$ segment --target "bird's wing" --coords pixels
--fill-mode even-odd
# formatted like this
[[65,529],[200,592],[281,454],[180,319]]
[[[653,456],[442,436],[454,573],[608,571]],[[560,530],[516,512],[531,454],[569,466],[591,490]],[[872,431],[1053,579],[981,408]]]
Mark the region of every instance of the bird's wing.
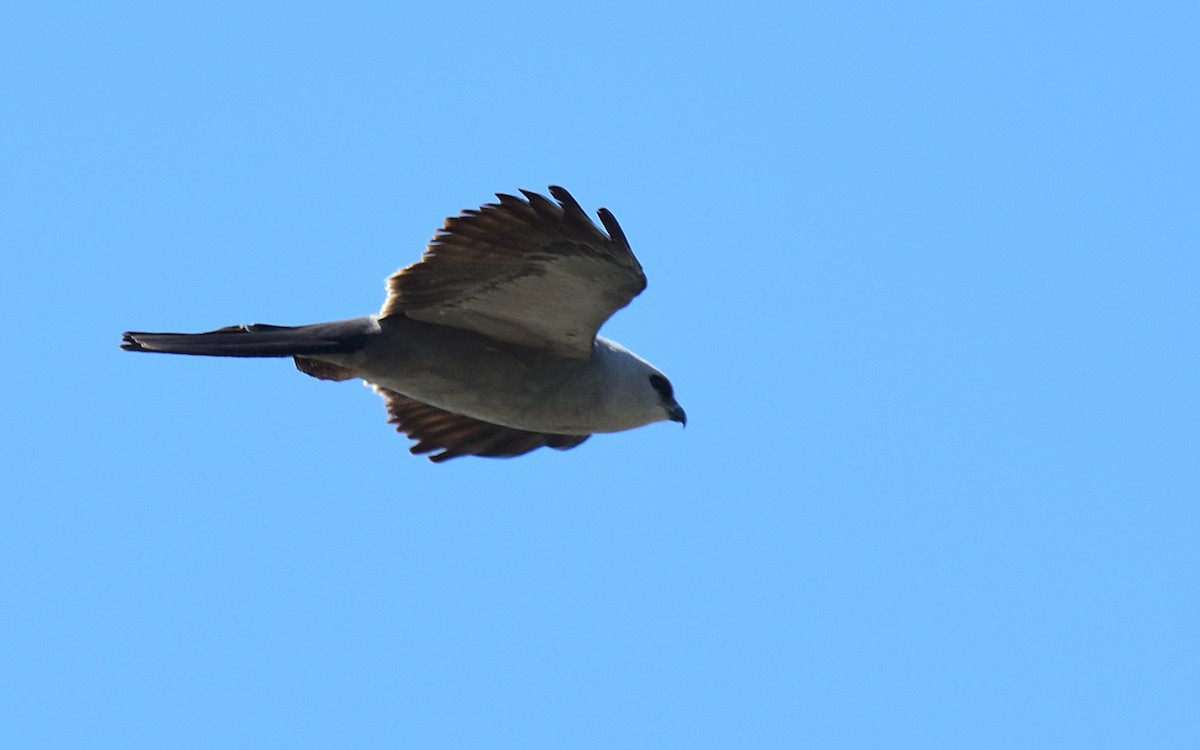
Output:
[[410,452],[417,455],[439,452],[429,456],[430,460],[438,463],[457,457],[471,455],[487,457],[515,457],[543,447],[565,450],[576,447],[587,439],[589,435],[564,435],[531,432],[497,425],[444,411],[390,390],[375,386],[375,390],[384,398],[390,423],[418,443],[410,448]]
[[448,219],[429,244],[421,261],[397,272],[388,281],[389,294],[380,316],[401,314],[417,320],[469,330],[513,344],[552,349],[565,356],[588,358],[598,329],[616,310],[625,306],[646,287],[646,278],[614,216],[605,208],[597,212],[606,232],[596,226],[566,189],[552,186],[549,190],[556,203],[536,193],[521,190],[525,199],[499,193],[499,201]]

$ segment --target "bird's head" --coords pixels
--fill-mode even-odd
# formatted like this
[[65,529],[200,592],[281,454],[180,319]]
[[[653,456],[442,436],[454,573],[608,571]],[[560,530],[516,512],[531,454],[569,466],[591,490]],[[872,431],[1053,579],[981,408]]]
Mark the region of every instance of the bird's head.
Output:
[[606,411],[613,421],[612,426],[603,431],[618,431],[661,421],[673,421],[686,425],[686,413],[676,400],[671,382],[658,368],[612,341],[597,336],[594,355],[599,372],[603,374],[602,398],[606,403]]
[[648,377],[648,382],[656,393],[660,404],[670,421],[675,421],[686,427],[687,418],[686,413],[675,399],[672,383],[661,372],[653,372]]

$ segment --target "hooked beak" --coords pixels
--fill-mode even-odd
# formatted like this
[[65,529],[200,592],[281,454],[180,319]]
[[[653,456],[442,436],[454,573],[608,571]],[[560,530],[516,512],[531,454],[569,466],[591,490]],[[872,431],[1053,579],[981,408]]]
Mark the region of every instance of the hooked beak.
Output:
[[678,422],[686,428],[687,417],[683,408],[678,403],[674,403],[667,408],[668,420]]

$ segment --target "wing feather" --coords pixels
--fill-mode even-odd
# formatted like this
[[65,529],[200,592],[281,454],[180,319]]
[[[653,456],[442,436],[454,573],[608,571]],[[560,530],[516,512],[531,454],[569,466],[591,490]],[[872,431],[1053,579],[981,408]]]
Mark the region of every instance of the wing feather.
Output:
[[390,390],[375,386],[375,390],[384,398],[390,423],[417,443],[409,449],[415,455],[429,454],[430,460],[439,463],[453,458],[470,455],[488,457],[515,457],[543,447],[565,450],[576,447],[587,439],[589,435],[566,435],[532,432],[501,426],[451,413],[405,396]]
[[388,279],[389,295],[380,316],[403,314],[415,319],[470,330],[510,343],[554,350],[568,356],[586,358],[601,324],[645,289],[646,277],[615,217],[606,208],[598,211],[603,230],[590,219],[576,200],[564,189],[553,185],[549,191],[557,203],[533,191],[521,190],[522,197],[498,193],[498,201],[450,218],[431,240],[421,261],[403,269]]

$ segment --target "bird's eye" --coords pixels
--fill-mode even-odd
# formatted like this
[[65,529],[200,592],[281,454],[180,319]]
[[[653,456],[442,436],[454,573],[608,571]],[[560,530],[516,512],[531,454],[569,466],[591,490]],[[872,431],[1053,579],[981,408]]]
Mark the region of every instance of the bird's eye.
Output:
[[655,390],[659,393],[663,400],[668,402],[673,401],[673,388],[669,381],[661,375],[657,374],[653,374],[649,376],[650,383]]

